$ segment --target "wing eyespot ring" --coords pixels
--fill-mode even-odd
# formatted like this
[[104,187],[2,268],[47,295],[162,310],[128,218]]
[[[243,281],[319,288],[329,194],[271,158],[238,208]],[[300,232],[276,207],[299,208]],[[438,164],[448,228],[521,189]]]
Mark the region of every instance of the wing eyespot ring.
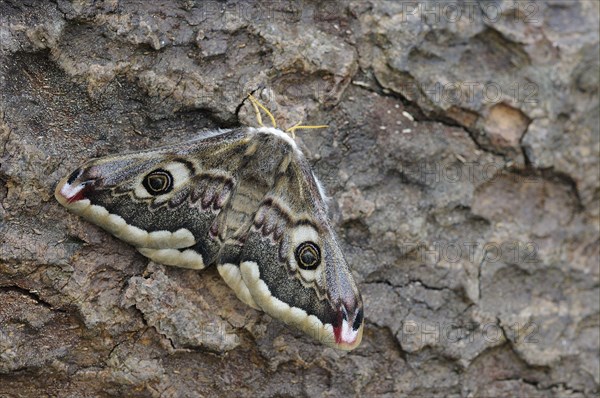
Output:
[[319,246],[314,243],[310,241],[305,241],[298,245],[295,251],[295,256],[296,262],[301,269],[308,270],[313,270],[317,268],[320,264],[321,260],[321,254]]
[[154,196],[165,194],[170,192],[173,188],[173,178],[170,172],[166,170],[162,169],[156,169],[145,176],[142,182],[142,184],[148,193]]

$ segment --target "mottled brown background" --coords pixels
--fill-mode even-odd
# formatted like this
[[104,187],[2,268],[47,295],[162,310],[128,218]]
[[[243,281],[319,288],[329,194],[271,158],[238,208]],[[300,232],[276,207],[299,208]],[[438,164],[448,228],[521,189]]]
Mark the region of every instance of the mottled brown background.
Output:
[[[0,1],[0,397],[100,397],[291,396],[576,397],[599,396],[599,114],[598,109],[599,7],[596,1],[403,2],[399,1],[280,1],[257,4],[237,1],[14,1]],[[66,211],[52,197],[56,181],[88,158],[189,139],[202,129],[255,123],[241,102],[245,94],[258,88],[283,126],[300,121],[331,126],[327,129],[300,134],[299,141],[332,198],[331,215],[364,297],[367,323],[362,346],[350,353],[334,351],[239,302],[214,270],[198,272],[152,264],[130,247]]]

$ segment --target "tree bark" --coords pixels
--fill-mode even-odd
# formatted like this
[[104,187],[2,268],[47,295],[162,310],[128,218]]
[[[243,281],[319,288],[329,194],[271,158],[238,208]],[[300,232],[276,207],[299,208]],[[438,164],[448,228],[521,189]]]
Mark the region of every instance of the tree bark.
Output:
[[[487,396],[586,397],[599,393],[599,124],[598,105],[599,47],[597,2],[498,2],[286,1],[257,4],[243,1],[14,1],[0,1],[0,397],[193,396],[430,396],[434,397]],[[200,272],[153,264],[125,243],[66,211],[52,198],[56,181],[91,157],[169,144],[192,138],[201,130],[255,124],[254,114],[242,105],[245,95],[258,89],[280,125],[327,124],[329,128],[298,133],[297,139],[331,197],[330,210],[345,253],[364,298],[366,322],[362,345],[352,352],[337,352],[238,301],[213,268]]]

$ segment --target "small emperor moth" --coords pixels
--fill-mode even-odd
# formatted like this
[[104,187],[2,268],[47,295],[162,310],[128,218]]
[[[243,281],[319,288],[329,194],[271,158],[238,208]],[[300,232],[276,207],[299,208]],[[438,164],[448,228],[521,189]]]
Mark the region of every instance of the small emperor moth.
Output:
[[363,306],[361,297],[328,219],[325,195],[307,160],[293,139],[281,130],[271,127],[207,131],[189,141],[156,149],[92,159],[61,180],[56,187],[55,196],[62,205],[131,245],[149,259],[162,264],[194,269],[216,266],[221,276],[243,302],[305,332],[332,348],[351,350],[360,344],[363,330]]

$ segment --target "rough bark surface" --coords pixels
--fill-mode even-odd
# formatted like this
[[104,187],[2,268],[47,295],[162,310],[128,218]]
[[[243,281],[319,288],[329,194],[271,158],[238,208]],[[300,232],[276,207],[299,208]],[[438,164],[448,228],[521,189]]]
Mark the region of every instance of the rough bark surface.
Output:
[[[279,1],[260,4],[241,1],[14,1],[0,1],[0,397],[105,397],[278,396],[589,397],[599,393],[599,112],[599,3],[595,1],[512,2]],[[263,100],[284,126],[296,123],[329,124],[329,129],[300,133],[298,139],[331,196],[331,214],[365,300],[366,328],[362,346],[349,353],[332,350],[239,302],[213,269],[199,272],[151,264],[134,249],[63,209],[52,197],[55,182],[90,157],[156,146],[191,138],[201,129],[256,123],[242,103],[245,94],[263,87]]]

